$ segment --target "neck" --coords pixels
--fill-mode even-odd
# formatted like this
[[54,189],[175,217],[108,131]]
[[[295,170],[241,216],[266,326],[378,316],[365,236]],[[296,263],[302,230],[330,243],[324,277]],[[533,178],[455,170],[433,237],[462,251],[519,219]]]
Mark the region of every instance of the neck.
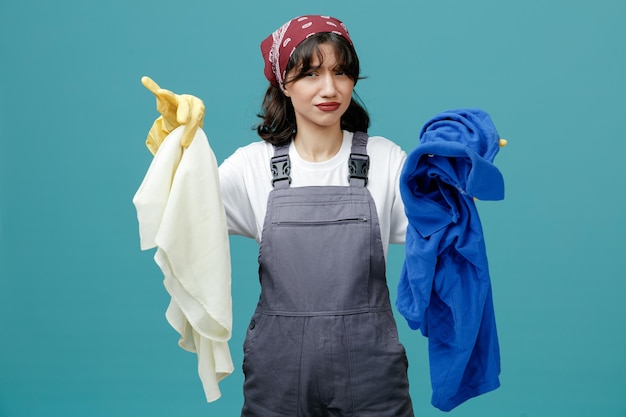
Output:
[[342,145],[343,139],[343,131],[339,129],[325,130],[321,131],[317,128],[315,132],[310,132],[299,130],[294,138],[294,145],[301,158],[310,162],[322,162],[332,158],[338,153]]

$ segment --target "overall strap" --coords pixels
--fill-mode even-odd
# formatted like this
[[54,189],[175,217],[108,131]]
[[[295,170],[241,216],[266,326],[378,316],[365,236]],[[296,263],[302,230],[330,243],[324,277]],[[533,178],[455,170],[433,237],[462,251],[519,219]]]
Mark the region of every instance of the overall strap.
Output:
[[[368,181],[369,157],[367,154],[367,147],[368,135],[363,132],[355,132],[353,136],[350,156],[349,161],[349,181],[351,186],[356,186],[365,187]],[[274,155],[270,161],[270,166],[272,174],[272,184],[274,188],[288,188],[291,183],[290,171],[289,144],[278,146],[274,146]]]
[[270,161],[270,166],[273,178],[272,179],[272,184],[274,188],[288,188],[291,183],[290,170],[289,146],[291,142],[280,146],[274,145],[274,155]]
[[363,132],[354,132],[349,163],[349,178],[350,186],[358,186],[363,187],[367,186],[369,165],[369,158],[366,147],[367,147],[368,135]]

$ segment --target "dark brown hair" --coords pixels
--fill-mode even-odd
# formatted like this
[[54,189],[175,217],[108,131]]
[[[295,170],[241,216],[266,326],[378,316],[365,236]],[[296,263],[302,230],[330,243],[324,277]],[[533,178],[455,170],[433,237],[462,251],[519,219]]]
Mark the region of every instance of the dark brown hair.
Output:
[[[328,44],[333,47],[337,56],[338,66],[354,81],[355,85],[360,78],[360,67],[358,57],[354,48],[346,39],[336,34],[323,32],[313,35],[301,43],[292,54],[286,69],[287,74],[295,67],[299,70],[292,78],[285,80],[285,84],[293,82],[305,76],[313,68],[311,64],[316,56],[321,62],[323,58],[319,45]],[[262,139],[275,145],[281,145],[289,142],[296,132],[297,127],[294,109],[290,99],[278,88],[270,85],[267,90],[258,116],[262,120],[255,128]],[[341,118],[341,128],[353,132],[358,131],[367,132],[369,125],[369,115],[354,91],[348,108]]]

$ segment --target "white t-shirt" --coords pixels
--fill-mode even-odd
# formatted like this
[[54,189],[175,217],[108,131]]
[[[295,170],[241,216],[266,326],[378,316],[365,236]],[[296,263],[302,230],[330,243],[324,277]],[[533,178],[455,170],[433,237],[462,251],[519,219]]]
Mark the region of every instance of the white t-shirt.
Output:
[[[261,241],[268,197],[272,188],[271,179],[270,160],[274,153],[274,146],[262,140],[240,148],[223,162],[219,168],[221,193],[226,212],[229,233],[254,238],[257,242]],[[386,256],[389,243],[404,243],[407,223],[399,190],[399,176],[407,154],[396,144],[380,136],[370,136],[367,145],[367,150],[370,160],[367,186],[374,200],[378,214],[384,251]],[[309,162],[301,159],[292,141],[289,151],[291,166],[292,187],[333,185],[338,186],[349,186],[348,162],[351,149],[353,132],[344,131],[343,142],[340,151],[331,159],[321,162]]]

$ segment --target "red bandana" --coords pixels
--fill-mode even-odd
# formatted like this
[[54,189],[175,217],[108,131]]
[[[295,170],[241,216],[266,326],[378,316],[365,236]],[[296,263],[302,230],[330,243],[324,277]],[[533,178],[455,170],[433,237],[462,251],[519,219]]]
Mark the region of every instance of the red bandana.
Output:
[[296,48],[299,44],[310,36],[318,33],[331,32],[344,37],[351,45],[352,42],[345,25],[337,19],[329,16],[309,15],[295,18],[286,23],[261,42],[261,49],[265,62],[264,74],[273,86],[283,89],[283,84],[286,74],[285,72],[288,61]]

